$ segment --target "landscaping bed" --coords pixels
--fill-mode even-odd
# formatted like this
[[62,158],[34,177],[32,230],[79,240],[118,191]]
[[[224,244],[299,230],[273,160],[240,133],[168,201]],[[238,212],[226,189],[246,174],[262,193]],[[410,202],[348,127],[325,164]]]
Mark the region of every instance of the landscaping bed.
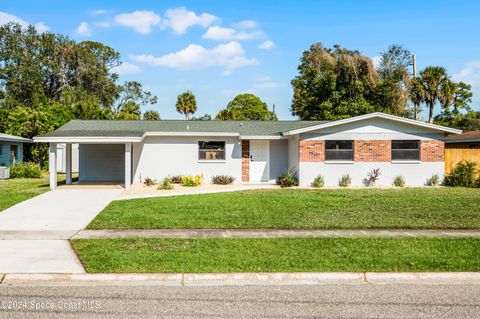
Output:
[[129,273],[146,272],[175,273],[179,272],[198,273],[221,272],[379,272],[480,271],[480,240],[463,238],[452,239],[444,238],[366,238],[358,239],[336,238],[290,238],[268,239],[235,239],[231,238],[199,239],[161,239],[128,238],[116,239],[73,240],[72,243],[87,272],[94,273]]
[[322,189],[318,190],[298,189],[254,190],[250,191],[137,199],[117,201],[112,202],[93,220],[87,229],[143,229],[166,228],[265,228],[288,229],[474,229],[480,228],[480,189],[456,188],[399,188],[397,189]]

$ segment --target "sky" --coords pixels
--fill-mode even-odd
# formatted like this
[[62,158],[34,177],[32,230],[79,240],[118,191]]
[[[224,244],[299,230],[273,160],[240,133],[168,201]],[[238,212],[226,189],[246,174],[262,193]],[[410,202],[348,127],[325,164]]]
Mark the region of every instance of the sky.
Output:
[[180,119],[184,117],[175,111],[176,96],[186,90],[191,90],[197,97],[197,116],[207,113],[213,116],[238,94],[247,92],[256,94],[272,108],[273,104],[279,119],[294,119],[290,111],[293,90],[289,82],[295,77],[300,56],[314,43],[319,41],[328,47],[338,44],[346,48],[359,50],[362,54],[375,58],[392,43],[401,44],[417,55],[417,70],[432,65],[444,66],[454,80],[467,82],[472,85],[474,95],[473,108],[480,111],[480,1],[384,1],[308,1],[304,0],[288,1],[245,0],[215,1],[110,1],[60,1],[0,0],[0,24],[15,20],[23,25],[34,24],[38,30],[64,34],[78,41],[88,40],[101,42],[119,51],[123,62],[116,70],[122,81],[133,80],[141,82],[147,90],[158,96],[158,104],[142,108],[157,110],[163,119]]

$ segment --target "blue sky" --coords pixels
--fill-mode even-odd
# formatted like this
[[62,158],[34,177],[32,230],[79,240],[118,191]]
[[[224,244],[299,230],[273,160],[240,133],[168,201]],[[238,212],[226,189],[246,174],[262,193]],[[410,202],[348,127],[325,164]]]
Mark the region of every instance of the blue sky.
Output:
[[124,65],[117,70],[123,80],[138,80],[159,98],[157,105],[146,107],[159,111],[163,119],[183,118],[175,110],[176,96],[184,90],[192,90],[197,98],[198,110],[196,116],[208,113],[214,115],[238,93],[247,92],[255,93],[271,106],[275,104],[280,119],[292,119],[289,109],[292,95],[290,81],[295,75],[300,56],[313,42],[321,42],[328,47],[337,44],[350,49],[358,49],[364,54],[374,58],[391,43],[401,43],[416,54],[419,69],[429,65],[444,65],[455,80],[462,80],[472,85],[474,90],[474,108],[480,110],[480,1],[342,1],[237,1],[78,1],[0,1],[0,23],[11,20],[37,25],[39,29],[65,34],[78,41],[87,40],[99,41],[113,47],[121,53]]

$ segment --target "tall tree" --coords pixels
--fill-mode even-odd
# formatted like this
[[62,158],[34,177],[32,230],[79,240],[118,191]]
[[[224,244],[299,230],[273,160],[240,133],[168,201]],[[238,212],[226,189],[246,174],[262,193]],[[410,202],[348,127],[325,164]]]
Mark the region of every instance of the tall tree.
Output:
[[276,115],[272,112],[268,110],[267,104],[254,94],[246,93],[237,95],[233,100],[228,103],[227,107],[219,112],[216,117],[217,120],[277,120]]
[[213,119],[210,117],[212,116],[208,114],[204,114],[203,116],[196,117],[192,117],[191,120],[209,120]]
[[302,119],[318,120],[322,119],[329,120],[343,118],[367,113],[377,110],[375,98],[375,89],[378,79],[378,74],[370,58],[362,55],[356,50],[348,50],[336,45],[331,49],[323,47],[319,42],[312,45],[308,51],[303,52],[298,69],[298,74],[291,82],[294,90],[291,110],[292,114],[298,116]]
[[413,85],[418,91],[414,94],[421,94],[421,99],[428,106],[429,112],[428,122],[433,124],[433,114],[436,103],[441,103],[445,106],[450,104],[450,99],[453,99],[453,85],[448,76],[445,68],[437,66],[430,66],[419,72],[419,77],[415,79],[416,83]]
[[157,103],[157,97],[153,95],[148,91],[144,91],[141,83],[134,81],[126,81],[120,88],[119,86],[116,104],[114,108],[114,113],[117,117],[121,112],[129,109],[132,110],[132,105],[134,104],[138,106],[138,113],[141,106],[148,104],[153,104]]
[[143,120],[160,120],[160,115],[157,111],[151,110],[147,110],[143,115]]
[[177,99],[176,108],[178,113],[184,114],[185,117],[187,121],[189,120],[189,116],[190,114],[194,114],[196,112],[197,108],[196,100],[194,94],[190,91],[186,91],[178,96]]

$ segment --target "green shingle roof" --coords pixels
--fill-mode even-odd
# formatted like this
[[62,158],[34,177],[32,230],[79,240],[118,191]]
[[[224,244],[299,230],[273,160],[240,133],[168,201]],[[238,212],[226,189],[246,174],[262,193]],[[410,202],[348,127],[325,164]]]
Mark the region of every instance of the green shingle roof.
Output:
[[270,136],[281,135],[281,133],[287,131],[324,123],[327,121],[218,121],[214,120],[208,121],[188,121],[189,128],[187,130],[187,122],[183,120],[136,121],[126,120],[73,120],[54,131],[39,137],[140,137],[147,132],[194,132],[209,133],[213,132],[230,133],[238,133],[245,136]]

